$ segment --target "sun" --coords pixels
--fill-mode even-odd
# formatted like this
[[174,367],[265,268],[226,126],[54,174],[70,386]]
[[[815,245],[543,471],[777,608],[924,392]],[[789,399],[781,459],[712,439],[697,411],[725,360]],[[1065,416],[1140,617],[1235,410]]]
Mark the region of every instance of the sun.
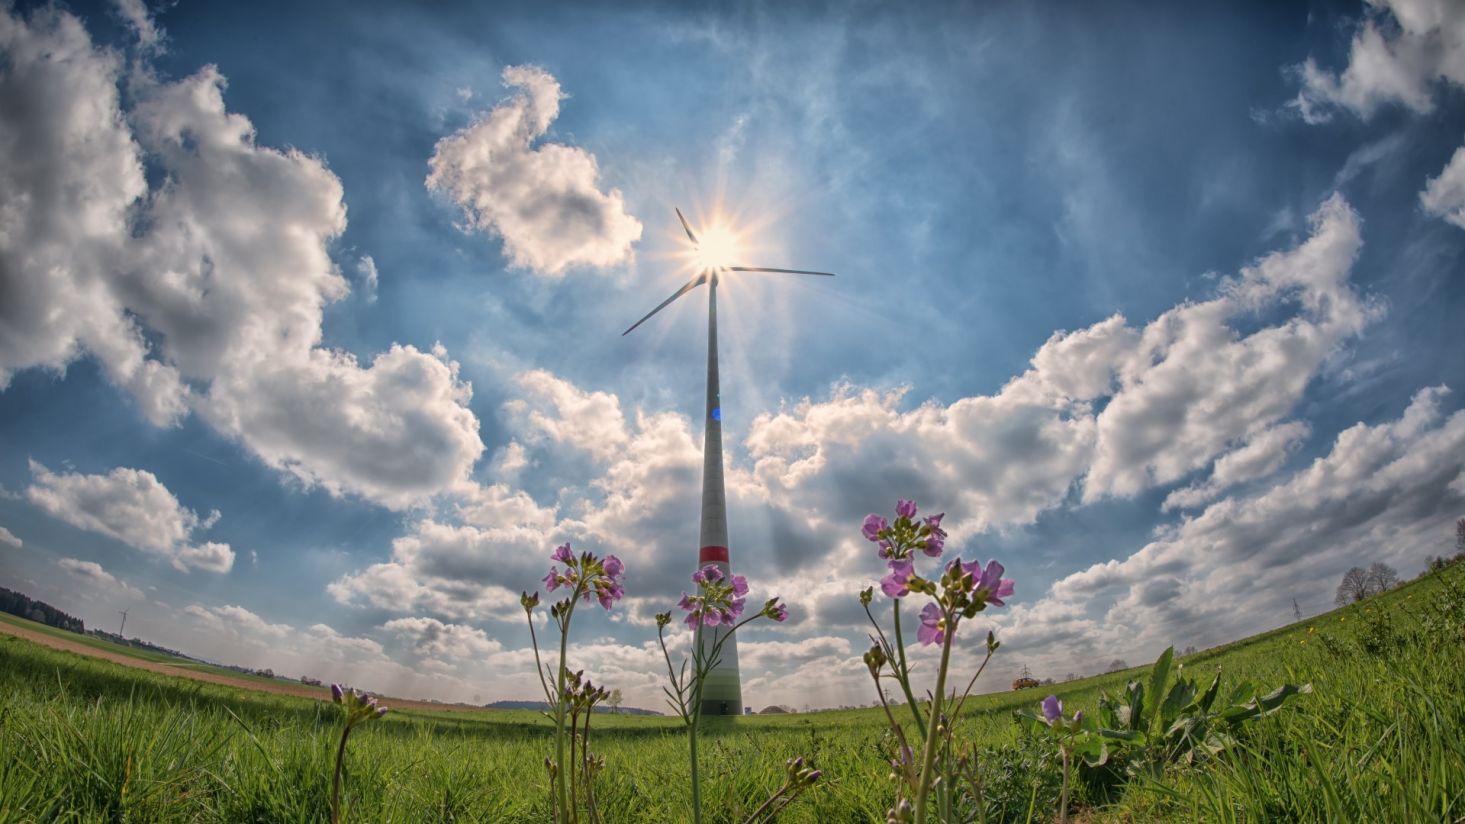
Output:
[[726,268],[743,262],[739,259],[741,254],[741,242],[739,236],[725,225],[713,225],[704,229],[694,250],[694,262],[698,270]]

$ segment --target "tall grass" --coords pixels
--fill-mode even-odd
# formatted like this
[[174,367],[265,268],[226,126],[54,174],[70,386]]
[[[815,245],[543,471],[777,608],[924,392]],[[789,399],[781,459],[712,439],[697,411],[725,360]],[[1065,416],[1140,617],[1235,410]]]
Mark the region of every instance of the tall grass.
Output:
[[[1313,683],[1314,692],[1257,724],[1224,758],[1122,789],[1107,800],[1096,788],[1077,788],[1088,821],[1453,821],[1465,814],[1465,638],[1413,638],[1447,579],[1465,587],[1465,567],[1456,567],[1357,606],[1184,659],[1187,671],[1223,669],[1226,681]],[[331,705],[183,680],[49,650],[13,637],[0,637],[0,822],[319,822],[327,819],[338,718]],[[353,733],[344,794],[352,822],[547,821],[551,812],[542,762],[554,728],[534,712],[395,712]],[[779,819],[790,822],[882,822],[894,791],[879,750],[884,723],[878,709],[773,717],[711,719],[704,731],[703,803],[709,822],[740,821],[784,780],[783,760],[803,753],[824,772],[824,780]],[[685,740],[675,719],[599,716],[596,749],[608,764],[597,790],[606,822],[688,820]],[[1010,712],[1042,697],[1031,690],[974,697],[956,735],[989,751],[982,773],[990,821],[1046,820],[1056,809],[1057,772],[1050,753],[1020,738]],[[1094,708],[1099,688],[1115,688],[1133,672],[1076,681],[1057,690],[1069,708]],[[1393,623],[1378,645],[1380,615]]]

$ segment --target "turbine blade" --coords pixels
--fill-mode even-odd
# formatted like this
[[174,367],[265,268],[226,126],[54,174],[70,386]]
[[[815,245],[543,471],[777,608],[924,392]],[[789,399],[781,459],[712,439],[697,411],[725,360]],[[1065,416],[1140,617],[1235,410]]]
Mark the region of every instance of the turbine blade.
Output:
[[682,214],[679,209],[674,207],[674,209],[687,235],[694,245],[700,243]]
[[644,316],[624,332],[623,336],[628,334],[658,312],[680,297],[706,281],[706,273],[701,273],[685,284],[672,295]]
[[725,268],[731,271],[752,272],[763,272],[814,275],[821,276],[827,276],[834,277],[834,273],[799,270],[782,269],[778,268],[730,266]]

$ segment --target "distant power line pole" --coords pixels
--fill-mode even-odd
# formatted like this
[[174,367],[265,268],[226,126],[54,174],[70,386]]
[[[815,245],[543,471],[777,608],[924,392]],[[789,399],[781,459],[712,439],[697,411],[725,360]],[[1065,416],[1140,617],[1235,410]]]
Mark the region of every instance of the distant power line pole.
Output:
[[121,616],[121,624],[119,628],[119,637],[123,636],[123,631],[125,628],[125,623],[128,612],[125,610],[123,610],[118,612]]
[[1294,611],[1294,619],[1300,621],[1302,617],[1298,603],[1294,597],[1293,601]]

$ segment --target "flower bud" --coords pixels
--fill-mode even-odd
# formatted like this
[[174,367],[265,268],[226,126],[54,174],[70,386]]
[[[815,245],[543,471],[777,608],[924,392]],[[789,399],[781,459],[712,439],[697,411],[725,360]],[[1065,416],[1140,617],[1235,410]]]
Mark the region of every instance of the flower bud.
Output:
[[540,603],[539,593],[536,591],[532,596],[525,592],[521,593],[521,605],[527,612],[533,610]]
[[878,645],[874,645],[863,656],[865,662],[872,676],[876,676],[887,662],[887,658],[882,648]]
[[873,595],[873,587],[868,587],[860,593],[859,599],[863,607],[867,607],[870,605]]
[[656,614],[655,619],[658,629],[663,629],[671,622],[671,612],[663,612]]

